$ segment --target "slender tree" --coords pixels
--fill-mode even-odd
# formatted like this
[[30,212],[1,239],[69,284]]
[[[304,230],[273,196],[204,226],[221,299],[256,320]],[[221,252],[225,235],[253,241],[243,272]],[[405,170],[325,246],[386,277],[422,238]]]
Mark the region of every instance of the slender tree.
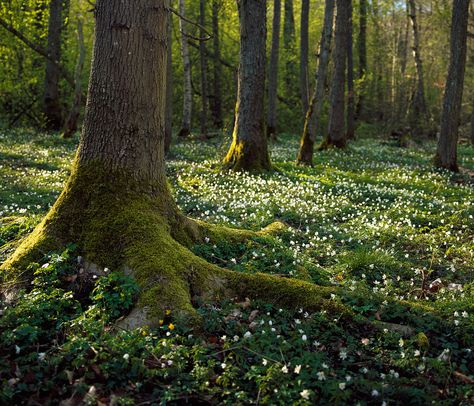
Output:
[[365,91],[365,87],[367,68],[367,0],[359,0],[359,24],[358,47],[358,55],[359,61],[358,74],[358,78],[361,83],[361,88],[358,94],[358,99],[356,109],[356,118],[360,119],[363,114],[364,108]]
[[336,9],[337,11],[335,29],[335,47],[333,55],[334,65],[334,70],[331,87],[330,98],[329,125],[328,132],[319,149],[324,149],[333,146],[343,149],[346,145],[345,120],[345,92],[346,74],[347,48],[349,33],[349,27],[351,0],[336,0]]
[[[200,320],[191,299],[210,300],[224,296],[265,300],[286,307],[303,307],[309,311],[331,309],[345,317],[344,309],[335,305],[329,296],[332,291],[300,280],[261,274],[248,274],[222,269],[196,256],[186,247],[208,238],[215,243],[220,238],[237,242],[283,229],[282,223],[276,223],[258,233],[211,225],[186,218],[177,208],[166,182],[164,160],[164,119],[165,111],[168,1],[150,0],[97,0],[95,8],[96,28],[89,92],[82,137],[70,177],[62,193],[46,217],[22,243],[12,256],[0,266],[3,295],[14,296],[20,287],[28,286],[33,277],[33,271],[25,265],[43,257],[45,252],[57,249],[72,241],[77,243],[83,254],[86,273],[100,272],[106,266],[122,271],[135,278],[140,288],[139,297],[135,308],[121,323],[122,327],[157,326],[167,308],[178,314],[186,315],[196,322]],[[247,29],[261,28],[265,1],[241,0],[240,6],[244,24],[253,23]]]
[[347,139],[355,139],[355,108],[354,79],[353,54],[353,16],[352,3],[349,8],[349,23],[348,32],[347,55],[347,114],[346,123],[347,127],[346,134]]
[[273,6],[273,10],[272,33],[270,59],[268,79],[268,99],[267,122],[267,135],[269,138],[276,139],[277,123],[277,117],[276,113],[277,101],[278,75],[279,58],[281,14],[281,0],[274,0]]
[[323,29],[321,36],[319,55],[319,62],[316,77],[316,86],[312,96],[310,105],[306,115],[303,133],[297,158],[297,162],[300,164],[312,165],[314,145],[316,138],[321,132],[321,116],[325,92],[325,86],[329,61],[334,17],[335,0],[325,0],[325,5]]
[[83,30],[83,26],[81,18],[78,18],[77,25],[78,54],[74,77],[75,82],[74,97],[74,101],[64,127],[63,138],[70,138],[75,132],[78,126],[78,122],[82,105],[82,74],[85,57],[85,48]]
[[452,171],[458,171],[457,156],[457,152],[458,130],[461,110],[467,47],[467,33],[469,10],[469,0],[453,0],[451,28],[450,51],[450,61],[444,94],[443,103],[440,134],[438,142],[437,150],[434,161],[436,166],[448,169]]
[[423,126],[423,122],[427,117],[427,111],[424,88],[424,75],[420,44],[420,37],[415,0],[408,0],[409,10],[409,15],[411,20],[413,35],[413,51],[417,74],[417,80],[416,89],[412,103],[411,123],[414,130],[420,130]]
[[232,143],[224,161],[226,167],[238,170],[269,170],[271,166],[264,126],[264,101],[265,79],[266,49],[266,0],[239,0],[238,5],[240,25],[240,56],[238,80],[238,92],[235,113],[235,123]]
[[[181,51],[183,59],[183,112],[181,129],[177,135],[181,137],[185,137],[189,135],[191,130],[192,108],[192,94],[191,71],[191,65],[189,52],[188,39],[186,31],[186,24],[183,18],[179,18],[179,24],[181,35]],[[179,12],[181,16],[185,17],[185,0],[179,0]]]
[[222,85],[221,87],[222,70],[220,44],[219,17],[219,11],[221,7],[221,0],[212,0],[212,22],[213,44],[213,49],[214,53],[213,58],[213,91],[211,108],[212,112],[213,123],[216,128],[223,128],[222,107]]
[[199,18],[200,28],[200,35],[201,39],[199,43],[200,58],[201,90],[201,115],[200,119],[201,129],[201,136],[206,137],[207,135],[207,126],[208,104],[208,94],[207,71],[207,59],[206,44],[204,40],[206,33],[204,27],[206,23],[205,12],[206,9],[205,4],[206,4],[205,0],[200,0],[200,11]]
[[61,75],[57,66],[52,60],[59,62],[61,58],[61,35],[63,23],[63,0],[51,0],[49,7],[49,19],[48,30],[47,53],[50,57],[46,62],[44,91],[43,100],[43,111],[45,118],[45,124],[47,129],[52,130],[59,130],[62,126],[62,111],[60,99],[59,82]]
[[297,101],[298,94],[297,91],[297,84],[295,87],[295,82],[297,79],[297,70],[295,57],[297,52],[296,47],[294,11],[294,4],[293,0],[284,0],[284,10],[283,33],[283,45],[285,66],[284,77],[285,92],[288,100]]
[[308,32],[310,3],[309,0],[302,0],[301,11],[300,36],[300,93],[301,103],[303,110],[304,116],[307,112],[309,105],[308,63],[309,43]]

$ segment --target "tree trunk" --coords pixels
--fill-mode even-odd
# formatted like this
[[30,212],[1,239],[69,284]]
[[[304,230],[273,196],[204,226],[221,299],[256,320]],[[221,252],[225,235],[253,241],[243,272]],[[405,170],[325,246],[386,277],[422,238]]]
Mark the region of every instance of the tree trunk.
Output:
[[201,136],[205,138],[207,135],[207,125],[208,103],[208,94],[207,71],[207,60],[206,45],[203,39],[206,35],[204,28],[206,23],[205,12],[205,0],[200,0],[200,7],[199,22],[201,27],[200,32],[201,41],[199,43],[200,58],[201,88],[201,115],[200,119],[201,131]]
[[454,0],[453,4],[452,15],[450,47],[450,61],[443,102],[440,133],[435,160],[435,165],[453,171],[458,171],[457,155],[458,130],[461,112],[467,45],[467,31],[469,11],[469,0]]
[[424,80],[423,67],[420,48],[420,37],[418,24],[417,20],[415,0],[409,0],[409,10],[413,33],[413,50],[417,74],[417,83],[416,90],[412,104],[411,120],[411,124],[414,130],[421,131],[425,125],[425,122],[427,114],[426,104],[424,90]]
[[397,122],[405,123],[407,114],[407,83],[406,70],[408,59],[409,27],[410,29],[409,5],[407,0],[406,3],[406,7],[407,11],[405,28],[403,33],[400,37],[399,52],[400,80],[400,83],[398,87],[396,106],[396,118]]
[[[130,314],[119,322],[122,328],[145,326],[156,327],[167,309],[177,316],[189,316],[191,325],[201,320],[193,306],[194,300],[213,300],[224,297],[259,299],[293,309],[301,307],[308,311],[326,310],[343,322],[353,318],[352,312],[331,298],[336,288],[319,286],[304,281],[263,274],[248,274],[226,270],[211,264],[196,256],[186,247],[209,238],[211,245],[223,238],[233,244],[284,230],[284,224],[275,223],[259,232],[254,232],[210,225],[185,218],[176,207],[166,183],[164,161],[164,120],[165,112],[168,2],[152,0],[97,0],[95,9],[96,27],[89,92],[82,138],[71,175],[61,195],[45,218],[21,244],[12,256],[0,266],[1,294],[13,300],[20,288],[29,286],[34,275],[29,263],[43,258],[46,252],[63,248],[69,242],[76,242],[84,259],[84,269],[86,273],[103,274],[104,267],[132,275],[140,288],[138,302]],[[265,0],[240,0],[243,46],[241,71],[246,78],[249,72],[249,45],[258,46],[252,67],[259,73],[264,63],[265,24]]]
[[271,166],[264,128],[264,101],[265,79],[266,47],[266,0],[238,0],[240,27],[240,56],[237,101],[235,111],[235,122],[232,145],[224,160],[225,166],[237,170],[269,170]]
[[272,36],[268,82],[268,100],[267,123],[267,137],[274,139],[276,139],[277,129],[277,116],[276,112],[277,104],[278,74],[280,37],[281,5],[281,0],[274,0],[272,30]]
[[219,129],[223,127],[222,108],[222,91],[221,87],[222,69],[220,60],[221,56],[220,49],[219,15],[219,11],[222,4],[220,0],[212,0],[212,21],[213,43],[213,49],[214,53],[213,60],[213,86],[212,109],[213,125]]
[[283,43],[285,66],[284,79],[286,98],[293,101],[297,101],[297,88],[295,85],[297,74],[295,57],[296,51],[295,29],[294,12],[294,7],[293,0],[284,0],[284,13],[283,36]]
[[172,19],[170,14],[167,25],[168,29],[167,28],[168,50],[167,56],[166,79],[166,101],[165,110],[164,147],[165,155],[167,155],[170,149],[172,140],[172,129],[173,107],[173,77],[172,54]]
[[[181,35],[181,49],[183,60],[183,108],[182,127],[178,134],[181,137],[185,137],[189,135],[191,130],[192,106],[192,95],[191,72],[191,66],[188,43],[188,39],[186,35],[186,30],[185,21],[180,18],[179,20],[179,24]],[[185,17],[185,0],[179,0],[179,12],[181,16]]]
[[356,118],[359,119],[363,116],[364,110],[365,88],[366,77],[367,69],[367,0],[359,0],[359,26],[358,49],[359,65],[358,74],[358,78],[361,83],[356,110]]
[[308,72],[308,60],[309,46],[308,33],[309,15],[309,11],[310,5],[309,0],[302,0],[301,11],[300,38],[300,97],[304,115],[306,114],[309,106],[309,95]]
[[83,32],[81,19],[79,18],[77,22],[78,55],[75,72],[75,80],[74,99],[73,104],[65,125],[63,133],[63,138],[70,138],[75,132],[77,130],[79,117],[82,104],[82,74],[85,57],[85,49]]
[[471,144],[474,145],[474,107],[473,107],[471,115],[470,126],[470,136]]
[[[49,130],[57,130],[61,129],[62,123],[62,112],[60,100],[59,81],[61,75],[57,66],[49,58],[46,62],[45,77],[43,104],[43,111],[45,118],[45,127]],[[50,13],[49,18],[48,32],[47,53],[53,60],[59,62],[61,57],[61,33],[63,21],[62,16],[63,0],[51,0],[49,8]]]
[[348,93],[347,98],[347,117],[346,121],[347,127],[346,136],[348,140],[355,138],[355,109],[354,102],[355,98],[354,91],[353,52],[353,22],[352,3],[349,8],[349,23],[348,32],[347,55],[347,89]]
[[321,127],[320,123],[325,91],[325,86],[330,53],[331,42],[334,17],[334,12],[335,0],[326,0],[325,5],[323,29],[321,36],[319,56],[319,61],[316,78],[316,86],[312,96],[310,105],[306,115],[303,133],[297,158],[297,163],[301,164],[312,165],[314,145],[316,138],[321,132]]
[[349,34],[349,22],[350,16],[351,0],[336,0],[336,8],[337,12],[335,30],[335,47],[333,55],[334,63],[334,70],[330,95],[329,125],[328,132],[320,148],[323,149],[333,146],[343,149],[346,145],[345,122],[345,89],[347,49]]

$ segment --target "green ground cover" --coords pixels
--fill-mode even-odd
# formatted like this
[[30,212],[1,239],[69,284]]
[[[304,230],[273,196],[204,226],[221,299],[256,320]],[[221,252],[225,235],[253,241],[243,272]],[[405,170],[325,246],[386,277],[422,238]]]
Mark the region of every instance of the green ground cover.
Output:
[[[403,150],[391,141],[362,137],[345,151],[318,152],[313,168],[295,166],[296,136],[285,135],[271,149],[276,172],[254,175],[220,172],[217,159],[225,153],[227,143],[218,137],[210,141],[187,141],[174,146],[168,165],[169,181],[181,209],[190,216],[211,222],[256,230],[280,219],[291,227],[277,238],[257,238],[234,246],[225,241],[194,246],[192,251],[213,263],[242,272],[266,272],[337,288],[333,300],[343,303],[354,315],[354,320],[342,321],[339,314],[281,309],[269,303],[227,301],[199,306],[205,321],[201,332],[191,331],[180,319],[169,313],[158,330],[121,331],[116,321],[132,307],[137,288],[132,281],[111,270],[104,277],[92,278],[81,273],[80,247],[69,246],[62,252],[46,254],[42,262],[29,265],[38,271],[32,287],[14,307],[4,305],[0,319],[0,403],[19,404],[156,404],[352,404],[469,404],[474,401],[474,182],[467,174],[455,175],[431,168],[434,143]],[[0,130],[0,263],[6,258],[20,241],[35,226],[61,192],[78,139],[68,141],[29,130]],[[460,165],[468,171],[474,171],[474,147],[460,145]]]

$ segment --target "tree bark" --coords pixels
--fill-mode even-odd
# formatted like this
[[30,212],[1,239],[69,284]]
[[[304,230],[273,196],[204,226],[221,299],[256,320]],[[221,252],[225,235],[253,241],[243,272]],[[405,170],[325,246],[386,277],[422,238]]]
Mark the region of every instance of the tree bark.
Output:
[[[207,71],[207,61],[206,44],[204,40],[199,41],[200,58],[201,90],[201,115],[200,119],[201,131],[201,137],[207,137],[207,126],[208,104],[208,94]],[[199,22],[201,27],[200,32],[200,37],[201,39],[205,38],[206,34],[204,28],[206,23],[205,12],[205,0],[200,0],[200,7]]]
[[450,61],[443,102],[440,135],[438,142],[437,151],[435,157],[435,165],[453,171],[458,171],[457,156],[458,132],[461,110],[467,47],[467,33],[469,10],[469,0],[454,0],[453,3],[451,28],[450,51]]
[[219,15],[219,11],[221,6],[221,0],[212,0],[212,21],[213,43],[213,86],[212,109],[213,125],[219,129],[223,127],[222,108],[222,88],[221,84],[222,72],[222,68],[220,60],[221,56],[220,47]]
[[349,23],[348,32],[347,55],[347,93],[348,91],[347,100],[347,116],[346,123],[347,127],[346,136],[348,140],[355,139],[355,109],[354,102],[355,98],[354,89],[353,52],[353,20],[352,3],[349,8]]
[[276,112],[277,108],[278,71],[279,59],[281,9],[281,0],[274,0],[273,7],[272,36],[271,44],[270,61],[268,80],[268,100],[267,123],[267,137],[274,139],[276,139],[277,131],[277,116]]
[[[61,129],[62,123],[62,111],[60,99],[59,82],[61,74],[56,64],[49,59],[46,62],[43,101],[43,113],[45,117],[45,128],[48,130],[57,130]],[[63,22],[62,14],[63,8],[63,0],[51,0],[49,8],[49,21],[48,30],[47,53],[53,60],[59,62],[61,58],[61,34]]]
[[319,62],[316,77],[316,86],[312,96],[310,105],[306,115],[302,138],[301,137],[300,146],[297,158],[297,163],[301,164],[312,165],[314,145],[316,138],[321,132],[321,127],[320,123],[323,104],[325,93],[325,86],[329,61],[334,17],[335,0],[325,0],[324,20],[321,38],[319,56]]
[[424,89],[424,77],[420,46],[420,37],[416,11],[416,7],[415,0],[409,0],[409,10],[413,33],[413,50],[417,74],[417,83],[416,90],[412,104],[411,120],[411,124],[414,130],[421,131],[424,126],[427,114],[427,110],[426,105]]
[[358,48],[359,67],[358,70],[358,78],[361,83],[360,90],[358,96],[358,100],[355,114],[357,119],[359,119],[363,116],[364,110],[365,89],[365,85],[367,69],[367,0],[359,0],[359,25]]
[[[173,200],[165,178],[164,155],[164,120],[165,112],[168,2],[152,0],[97,0],[95,9],[96,27],[89,92],[81,141],[69,180],[60,196],[44,219],[22,243],[11,257],[0,266],[1,295],[13,299],[21,287],[29,287],[34,276],[32,268],[26,265],[43,257],[45,252],[61,249],[69,242],[76,242],[84,259],[84,271],[91,274],[103,274],[104,267],[131,275],[140,287],[137,303],[131,313],[118,322],[121,328],[156,327],[168,309],[181,319],[187,316],[190,327],[202,321],[194,307],[195,299],[207,301],[225,297],[259,299],[293,309],[301,307],[308,311],[324,310],[336,315],[343,322],[353,318],[352,312],[330,298],[337,290],[298,280],[263,274],[247,274],[219,268],[194,255],[187,247],[209,238],[212,245],[222,238],[233,244],[285,230],[283,223],[275,223],[259,232],[231,229],[191,220],[181,214]],[[247,44],[243,40],[244,57],[248,51],[247,45],[258,45],[258,59],[252,66],[259,73],[264,60],[265,29],[262,19],[265,15],[265,0],[240,0],[243,37],[252,40]],[[240,69],[248,75],[248,58],[244,58]]]
[[320,147],[322,150],[331,146],[342,148],[346,147],[345,120],[345,93],[346,71],[347,49],[349,34],[349,27],[351,0],[336,0],[336,8],[337,12],[335,30],[335,47],[333,55],[334,63],[334,70],[330,95],[330,100],[329,123],[328,133]]
[[295,83],[297,76],[296,59],[295,61],[296,49],[295,31],[294,10],[294,5],[293,0],[284,0],[284,13],[283,36],[283,45],[285,65],[284,79],[286,98],[296,102],[298,96],[297,87]]
[[166,101],[165,112],[164,147],[165,155],[168,155],[171,146],[172,140],[172,134],[173,102],[173,76],[172,53],[172,17],[170,14],[168,21],[167,26],[168,51],[167,55],[166,78]]
[[308,63],[309,43],[308,34],[309,16],[309,12],[310,4],[309,0],[302,0],[301,11],[300,38],[300,93],[301,103],[303,110],[303,114],[306,115],[309,105]]
[[[186,35],[186,30],[185,21],[180,18],[179,20],[179,24],[181,35],[181,49],[183,60],[183,113],[181,129],[177,135],[181,137],[185,137],[189,135],[191,130],[192,108],[192,95],[191,72],[191,66],[188,43],[188,39]],[[179,12],[181,16],[185,17],[185,0],[179,0]]]
[[232,169],[248,171],[255,170],[269,170],[271,167],[264,127],[264,101],[265,79],[266,49],[266,0],[239,0],[238,4],[240,24],[240,49],[237,104],[235,110],[235,123],[232,144],[224,160],[225,166]]
[[82,75],[85,58],[85,49],[82,22],[80,17],[77,22],[78,57],[75,70],[75,78],[74,101],[64,127],[63,138],[70,138],[74,134],[78,127],[78,123],[82,102]]

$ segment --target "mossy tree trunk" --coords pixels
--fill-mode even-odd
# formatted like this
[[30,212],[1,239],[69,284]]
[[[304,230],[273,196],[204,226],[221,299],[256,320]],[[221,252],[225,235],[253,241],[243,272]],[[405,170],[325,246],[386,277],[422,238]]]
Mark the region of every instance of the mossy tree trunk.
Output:
[[312,165],[314,145],[317,136],[321,131],[321,127],[320,122],[325,92],[325,87],[330,53],[334,16],[335,0],[326,0],[325,5],[324,19],[319,55],[319,60],[316,78],[316,86],[306,115],[303,132],[297,158],[297,163],[308,165]]
[[267,138],[276,139],[277,135],[277,100],[278,78],[279,53],[280,43],[281,10],[281,0],[274,0],[273,5],[272,35],[268,81],[268,98],[267,121]]
[[240,58],[238,78],[238,92],[235,113],[235,121],[232,144],[224,160],[224,165],[231,169],[248,171],[257,170],[269,170],[271,166],[264,126],[264,102],[265,80],[266,50],[266,0],[239,0],[238,4],[240,24]]
[[457,158],[457,153],[458,131],[461,111],[465,69],[467,46],[467,36],[469,9],[469,0],[454,0],[453,4],[452,15],[450,47],[451,51],[450,61],[443,102],[440,136],[438,142],[437,151],[435,157],[435,165],[453,171],[458,171]]
[[[85,257],[86,271],[106,267],[133,275],[140,287],[139,298],[135,308],[121,324],[126,327],[157,325],[166,308],[200,320],[193,306],[193,298],[214,299],[223,297],[258,298],[289,307],[303,307],[309,311],[323,308],[340,316],[349,315],[343,306],[329,298],[336,289],[320,287],[310,283],[262,274],[251,275],[226,270],[210,264],[190,252],[187,246],[208,237],[212,244],[223,238],[232,243],[280,231],[284,225],[276,223],[259,232],[230,229],[191,220],[181,214],[172,198],[165,179],[164,156],[164,121],[165,113],[168,3],[151,0],[98,0],[96,4],[96,30],[86,115],[80,144],[70,177],[61,195],[45,218],[0,268],[3,296],[10,297],[22,286],[27,287],[33,276],[28,264],[41,258],[49,251],[62,248],[67,243],[77,243]],[[258,10],[240,10],[255,16],[265,2],[251,0]],[[240,7],[248,6],[244,0]]]
[[349,33],[350,9],[352,7],[351,0],[336,0],[336,8],[337,12],[335,30],[335,49],[333,54],[334,68],[330,96],[329,126],[328,131],[319,149],[325,149],[332,146],[343,149],[346,145],[345,120],[345,94],[347,51]]

